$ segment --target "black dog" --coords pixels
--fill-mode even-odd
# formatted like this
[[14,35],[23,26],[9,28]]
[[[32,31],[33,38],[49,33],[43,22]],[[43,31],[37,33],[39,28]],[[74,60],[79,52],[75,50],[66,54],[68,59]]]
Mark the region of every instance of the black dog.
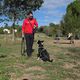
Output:
[[38,40],[37,45],[38,43],[38,52],[37,57],[46,62],[47,61],[52,62],[53,60],[52,58],[50,61],[50,57],[49,54],[45,48],[44,50],[43,43],[45,41]]

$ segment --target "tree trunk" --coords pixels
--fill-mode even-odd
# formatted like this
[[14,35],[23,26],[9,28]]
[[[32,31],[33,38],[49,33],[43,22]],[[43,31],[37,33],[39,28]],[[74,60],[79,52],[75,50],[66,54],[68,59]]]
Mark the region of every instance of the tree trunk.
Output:
[[13,28],[12,31],[12,41],[15,41],[15,32]]
[[12,41],[15,41],[15,19],[14,19],[12,31]]

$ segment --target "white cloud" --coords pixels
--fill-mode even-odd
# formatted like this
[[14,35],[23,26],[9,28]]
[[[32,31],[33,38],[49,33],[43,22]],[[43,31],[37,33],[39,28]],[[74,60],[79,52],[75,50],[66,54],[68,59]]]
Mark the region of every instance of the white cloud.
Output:
[[42,6],[43,8],[50,9],[55,9],[62,6],[65,6],[74,0],[44,0],[44,4]]
[[[45,23],[47,24],[51,22],[55,23],[59,23],[66,11],[66,9],[67,5],[74,1],[75,0],[44,0],[44,2],[42,6],[38,12],[38,16],[37,14],[38,18],[41,18],[39,19],[38,19],[41,24],[42,21],[42,24]],[[40,15],[40,16],[39,17],[39,15]]]
[[65,8],[66,8],[67,5],[73,1],[74,0],[44,0],[44,4],[43,4],[41,9],[43,10],[41,11],[45,11],[45,19],[49,19],[49,17],[53,17],[54,18],[53,16],[57,17],[62,18],[66,11],[67,10],[64,11],[60,9]]

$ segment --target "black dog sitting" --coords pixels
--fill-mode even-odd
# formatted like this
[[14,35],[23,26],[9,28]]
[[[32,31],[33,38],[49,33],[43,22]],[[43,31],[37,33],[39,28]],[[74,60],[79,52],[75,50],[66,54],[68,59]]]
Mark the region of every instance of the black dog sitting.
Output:
[[53,60],[52,58],[50,61],[50,57],[49,54],[45,48],[44,50],[43,43],[45,41],[41,41],[39,39],[37,43],[38,45],[38,55],[37,53],[38,60],[40,58],[42,60],[46,62],[47,61],[52,62]]

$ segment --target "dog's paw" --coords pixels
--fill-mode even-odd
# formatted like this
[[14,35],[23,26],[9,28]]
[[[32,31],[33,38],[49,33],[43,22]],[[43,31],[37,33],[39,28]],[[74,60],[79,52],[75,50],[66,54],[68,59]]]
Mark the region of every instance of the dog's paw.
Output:
[[39,56],[37,59],[38,60],[40,60]]
[[53,59],[51,59],[50,62],[53,62]]

